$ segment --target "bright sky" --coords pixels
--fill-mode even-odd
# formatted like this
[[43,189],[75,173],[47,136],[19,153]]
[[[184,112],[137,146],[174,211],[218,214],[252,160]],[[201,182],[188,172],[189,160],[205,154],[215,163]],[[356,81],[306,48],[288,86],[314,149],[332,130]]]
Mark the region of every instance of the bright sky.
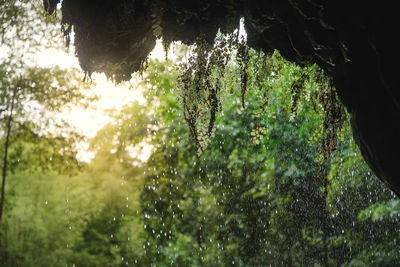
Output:
[[[66,109],[61,116],[66,119],[70,124],[76,127],[87,137],[94,137],[97,131],[110,121],[110,118],[104,113],[108,109],[119,108],[133,100],[143,98],[139,90],[129,90],[129,88],[125,86],[116,86],[111,82],[107,80],[104,74],[94,73],[92,77],[94,82],[96,85],[92,87],[93,92],[99,97],[99,100],[95,102],[92,108],[86,109],[79,107],[74,107],[71,109]],[[35,58],[39,66],[48,67],[58,65],[65,68],[72,67],[79,67],[77,59],[73,56],[56,50],[48,50],[37,55]]]
[[[137,80],[134,78],[128,83],[117,85],[106,79],[104,74],[95,73],[91,76],[95,84],[92,88],[93,92],[98,96],[99,100],[94,103],[91,108],[85,109],[81,107],[75,107],[67,109],[60,116],[84,135],[89,138],[94,137],[98,131],[112,119],[107,114],[107,110],[119,110],[125,105],[135,100],[144,104],[145,100],[138,85]],[[48,49],[35,55],[35,63],[40,66],[47,67],[58,65],[64,68],[75,67],[80,69],[78,60],[74,55],[73,47],[69,53],[53,49]],[[93,157],[93,153],[87,151],[88,143],[79,143],[80,151],[78,154],[78,159],[88,161]],[[157,44],[150,56],[150,58],[162,60],[166,57],[161,43],[157,41]],[[142,148],[140,152],[137,153],[142,160],[146,160],[151,152],[151,147],[141,144]],[[174,56],[169,54],[170,58]]]

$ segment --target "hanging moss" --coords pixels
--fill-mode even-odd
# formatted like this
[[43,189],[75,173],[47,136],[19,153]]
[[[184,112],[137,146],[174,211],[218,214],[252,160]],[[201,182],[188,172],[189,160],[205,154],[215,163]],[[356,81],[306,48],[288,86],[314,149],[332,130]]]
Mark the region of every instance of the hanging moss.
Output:
[[175,91],[179,101],[184,110],[185,119],[189,126],[192,138],[194,139],[200,154],[208,146],[210,139],[214,134],[215,128],[215,122],[217,114],[220,109],[221,98],[221,92],[223,88],[223,82],[225,74],[225,68],[232,58],[235,49],[245,45],[243,42],[239,42],[238,34],[232,33],[225,36],[221,34],[216,37],[214,45],[210,45],[203,37],[198,38],[193,50],[187,62],[180,65],[180,74],[178,78],[178,85]]

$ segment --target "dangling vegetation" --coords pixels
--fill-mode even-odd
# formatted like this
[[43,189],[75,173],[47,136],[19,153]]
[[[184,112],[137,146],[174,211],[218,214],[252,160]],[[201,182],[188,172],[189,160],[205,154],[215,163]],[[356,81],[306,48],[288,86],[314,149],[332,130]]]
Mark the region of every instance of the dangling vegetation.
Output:
[[191,136],[197,145],[199,153],[203,152],[208,145],[212,136],[214,136],[215,128],[215,121],[221,105],[221,96],[224,92],[226,67],[233,60],[232,55],[236,49],[242,50],[245,44],[239,41],[238,33],[233,33],[227,36],[219,35],[216,39],[214,45],[210,45],[204,40],[199,38],[195,46],[186,63],[181,63],[176,92],[179,102],[184,110],[184,117],[190,128]]
[[[330,78],[324,74],[323,70],[314,64],[301,67],[285,61],[276,51],[274,55],[266,55],[261,51],[257,52],[250,49],[246,44],[244,37],[239,38],[239,31],[237,30],[231,34],[225,35],[219,34],[216,38],[213,45],[208,44],[204,39],[199,38],[193,48],[187,61],[180,64],[177,88],[174,92],[178,95],[178,100],[184,111],[184,116],[190,130],[191,136],[196,144],[198,153],[202,153],[206,149],[215,133],[215,120],[221,110],[222,99],[227,92],[226,88],[230,85],[240,91],[242,108],[245,109],[246,95],[248,89],[254,91],[258,96],[259,108],[253,116],[258,118],[271,109],[271,101],[266,97],[269,90],[280,90],[280,93],[291,97],[281,105],[287,111],[288,119],[292,119],[304,105],[313,105],[316,112],[320,112],[323,119],[319,128],[309,140],[313,142],[318,142],[320,169],[316,177],[322,178],[326,184],[327,163],[331,158],[341,135],[342,127],[346,117],[345,111],[337,96],[335,89]],[[251,132],[253,143],[259,144],[265,128],[260,120]],[[282,75],[287,80],[283,83],[277,83],[276,79]],[[284,64],[292,66],[290,73],[285,73]],[[228,66],[235,69],[234,71],[227,71]]]

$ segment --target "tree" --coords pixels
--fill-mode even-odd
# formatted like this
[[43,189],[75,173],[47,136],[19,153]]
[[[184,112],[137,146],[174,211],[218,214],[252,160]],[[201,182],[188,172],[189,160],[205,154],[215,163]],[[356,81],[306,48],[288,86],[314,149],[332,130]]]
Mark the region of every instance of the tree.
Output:
[[[78,264],[82,266],[114,266],[120,264],[137,264],[148,265],[143,260],[141,233],[143,229],[139,214],[139,205],[138,200],[143,172],[141,160],[133,152],[140,149],[135,144],[140,144],[147,136],[148,118],[146,114],[146,108],[135,103],[124,108],[120,114],[114,115],[115,121],[107,125],[92,139],[90,149],[96,154],[91,162],[73,172],[59,172],[56,162],[49,160],[49,154],[44,151],[40,152],[48,157],[41,163],[35,152],[44,146],[48,147],[47,140],[42,138],[33,144],[25,141],[21,142],[22,137],[16,139],[21,145],[23,156],[19,157],[21,164],[29,159],[29,164],[23,168],[20,164],[10,176],[8,190],[7,207],[2,228],[1,264],[8,266],[18,265],[23,266]],[[35,167],[45,164],[50,168]],[[65,158],[61,164],[65,164]]]
[[[89,87],[81,81],[77,70],[64,70],[58,67],[52,69],[33,66],[29,62],[34,52],[39,50],[45,43],[55,45],[53,38],[46,42],[44,38],[57,33],[55,29],[55,19],[51,19],[46,22],[39,18],[44,14],[39,2],[19,0],[4,3],[0,12],[0,23],[2,27],[0,49],[11,56],[7,58],[1,58],[0,71],[0,120],[2,136],[2,183],[0,201],[0,224],[3,214],[7,173],[15,170],[16,165],[20,165],[21,150],[12,156],[18,162],[10,162],[10,147],[13,142],[17,143],[15,137],[17,136],[36,141],[40,139],[46,140],[51,149],[45,149],[51,154],[47,154],[54,162],[61,158],[76,161],[72,144],[78,136],[71,130],[67,130],[62,133],[59,129],[66,127],[65,123],[54,121],[54,114],[67,105],[80,103],[87,104],[94,97],[82,91]],[[39,158],[45,155],[38,153]]]
[[[51,115],[59,111],[68,104],[76,104],[82,101],[84,102],[89,100],[84,93],[84,84],[78,80],[76,74],[71,69],[68,73],[60,68],[48,69],[50,68],[34,68],[24,69],[6,64],[1,64],[2,69],[0,73],[0,79],[2,87],[1,94],[1,104],[3,111],[0,115],[0,119],[4,135],[2,174],[2,191],[0,203],[0,220],[3,211],[6,176],[8,171],[13,171],[13,169],[9,170],[10,164],[8,161],[12,135],[16,135],[38,139],[42,138],[47,140],[49,146],[54,146],[50,156],[56,161],[60,156],[75,161],[74,156],[76,152],[70,147],[57,147],[57,143],[73,140],[78,136],[72,132],[68,133],[64,130],[64,138],[59,128],[67,125],[55,122]],[[15,68],[23,74],[16,74]],[[16,164],[11,162],[11,166]]]

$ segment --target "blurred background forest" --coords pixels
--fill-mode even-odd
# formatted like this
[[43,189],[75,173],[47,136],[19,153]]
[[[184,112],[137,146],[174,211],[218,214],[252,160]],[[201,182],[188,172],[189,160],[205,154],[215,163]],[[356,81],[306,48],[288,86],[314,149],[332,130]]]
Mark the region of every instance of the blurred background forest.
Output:
[[[143,74],[122,85],[142,94],[136,99],[107,110],[108,122],[93,136],[85,136],[85,130],[71,124],[64,115],[66,110],[89,109],[99,98],[94,89],[97,79],[85,79],[78,69],[61,64],[44,67],[37,65],[37,55],[49,48],[66,51],[59,27],[57,16],[45,17],[41,1],[11,0],[0,4],[0,148],[2,175],[2,199],[0,219],[0,266],[294,266],[394,266],[400,261],[400,227],[400,202],[388,188],[374,176],[362,158],[351,136],[351,130],[347,118],[336,136],[338,140],[327,161],[322,158],[320,142],[323,135],[324,106],[312,100],[329,85],[315,65],[301,67],[286,61],[277,53],[268,56],[249,50],[247,86],[243,108],[240,75],[240,62],[230,62],[224,72],[221,93],[222,105],[215,123],[216,130],[202,154],[191,137],[179,95],[179,65],[184,63],[191,48],[176,43],[169,49],[177,53],[168,59],[151,58]],[[294,100],[290,92],[305,71],[310,74],[301,83],[303,94]],[[118,93],[117,88],[110,85],[109,91]]]

